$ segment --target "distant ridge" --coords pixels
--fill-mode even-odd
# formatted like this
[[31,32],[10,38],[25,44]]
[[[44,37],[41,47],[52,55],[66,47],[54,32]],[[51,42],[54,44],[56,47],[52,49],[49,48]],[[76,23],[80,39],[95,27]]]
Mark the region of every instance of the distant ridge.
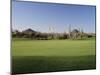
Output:
[[27,29],[21,32],[26,33],[36,33],[36,31],[35,31],[30,28],[28,29]]

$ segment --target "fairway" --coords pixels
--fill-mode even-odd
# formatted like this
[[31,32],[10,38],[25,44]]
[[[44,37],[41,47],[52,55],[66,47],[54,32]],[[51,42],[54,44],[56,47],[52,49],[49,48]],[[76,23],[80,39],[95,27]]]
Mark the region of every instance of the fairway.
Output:
[[12,52],[13,56],[75,56],[90,55],[95,55],[95,40],[31,40],[25,39],[27,40],[14,40],[12,43]]
[[63,71],[68,70],[66,71],[73,70],[79,70],[90,69],[94,69],[96,68],[95,53],[95,39],[83,40],[37,40],[21,39],[13,39],[12,42],[12,54],[13,58],[12,60],[13,66],[12,64],[13,72],[13,73],[17,74],[18,73],[28,73],[35,72],[33,73],[42,72],[46,72],[59,71]]

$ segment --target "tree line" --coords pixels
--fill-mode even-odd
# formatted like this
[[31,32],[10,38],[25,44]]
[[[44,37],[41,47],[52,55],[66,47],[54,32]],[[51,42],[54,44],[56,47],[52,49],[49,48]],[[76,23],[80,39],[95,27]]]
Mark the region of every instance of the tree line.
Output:
[[27,29],[21,32],[17,30],[13,31],[12,32],[12,37],[15,38],[26,38],[40,40],[47,40],[60,39],[85,39],[95,37],[95,34],[93,33],[86,33],[82,31],[77,30],[79,29],[74,29],[68,33],[65,32],[61,33],[53,33],[55,32],[49,33],[44,33],[32,30],[33,29]]

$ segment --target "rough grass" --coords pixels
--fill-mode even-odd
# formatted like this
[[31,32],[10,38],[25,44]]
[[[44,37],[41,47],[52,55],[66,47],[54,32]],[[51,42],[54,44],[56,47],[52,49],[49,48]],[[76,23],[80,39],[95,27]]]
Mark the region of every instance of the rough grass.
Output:
[[12,42],[12,56],[13,54],[12,61],[12,72],[13,74],[30,73],[48,72],[61,71],[65,71],[80,70],[91,69],[95,69],[96,67],[95,50],[95,40],[91,39],[93,40],[38,40],[18,39],[14,39]]

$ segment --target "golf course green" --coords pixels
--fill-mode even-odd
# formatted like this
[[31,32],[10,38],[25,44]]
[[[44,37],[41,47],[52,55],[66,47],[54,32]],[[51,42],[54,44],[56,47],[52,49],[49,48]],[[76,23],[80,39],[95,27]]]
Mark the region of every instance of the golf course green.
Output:
[[12,39],[12,73],[15,74],[33,73],[47,72],[62,71],[67,71],[78,70],[82,70],[95,69],[96,67],[96,58],[95,51],[96,53],[95,43],[95,39],[79,40],[36,40],[16,38],[17,39],[13,38],[15,39]]

